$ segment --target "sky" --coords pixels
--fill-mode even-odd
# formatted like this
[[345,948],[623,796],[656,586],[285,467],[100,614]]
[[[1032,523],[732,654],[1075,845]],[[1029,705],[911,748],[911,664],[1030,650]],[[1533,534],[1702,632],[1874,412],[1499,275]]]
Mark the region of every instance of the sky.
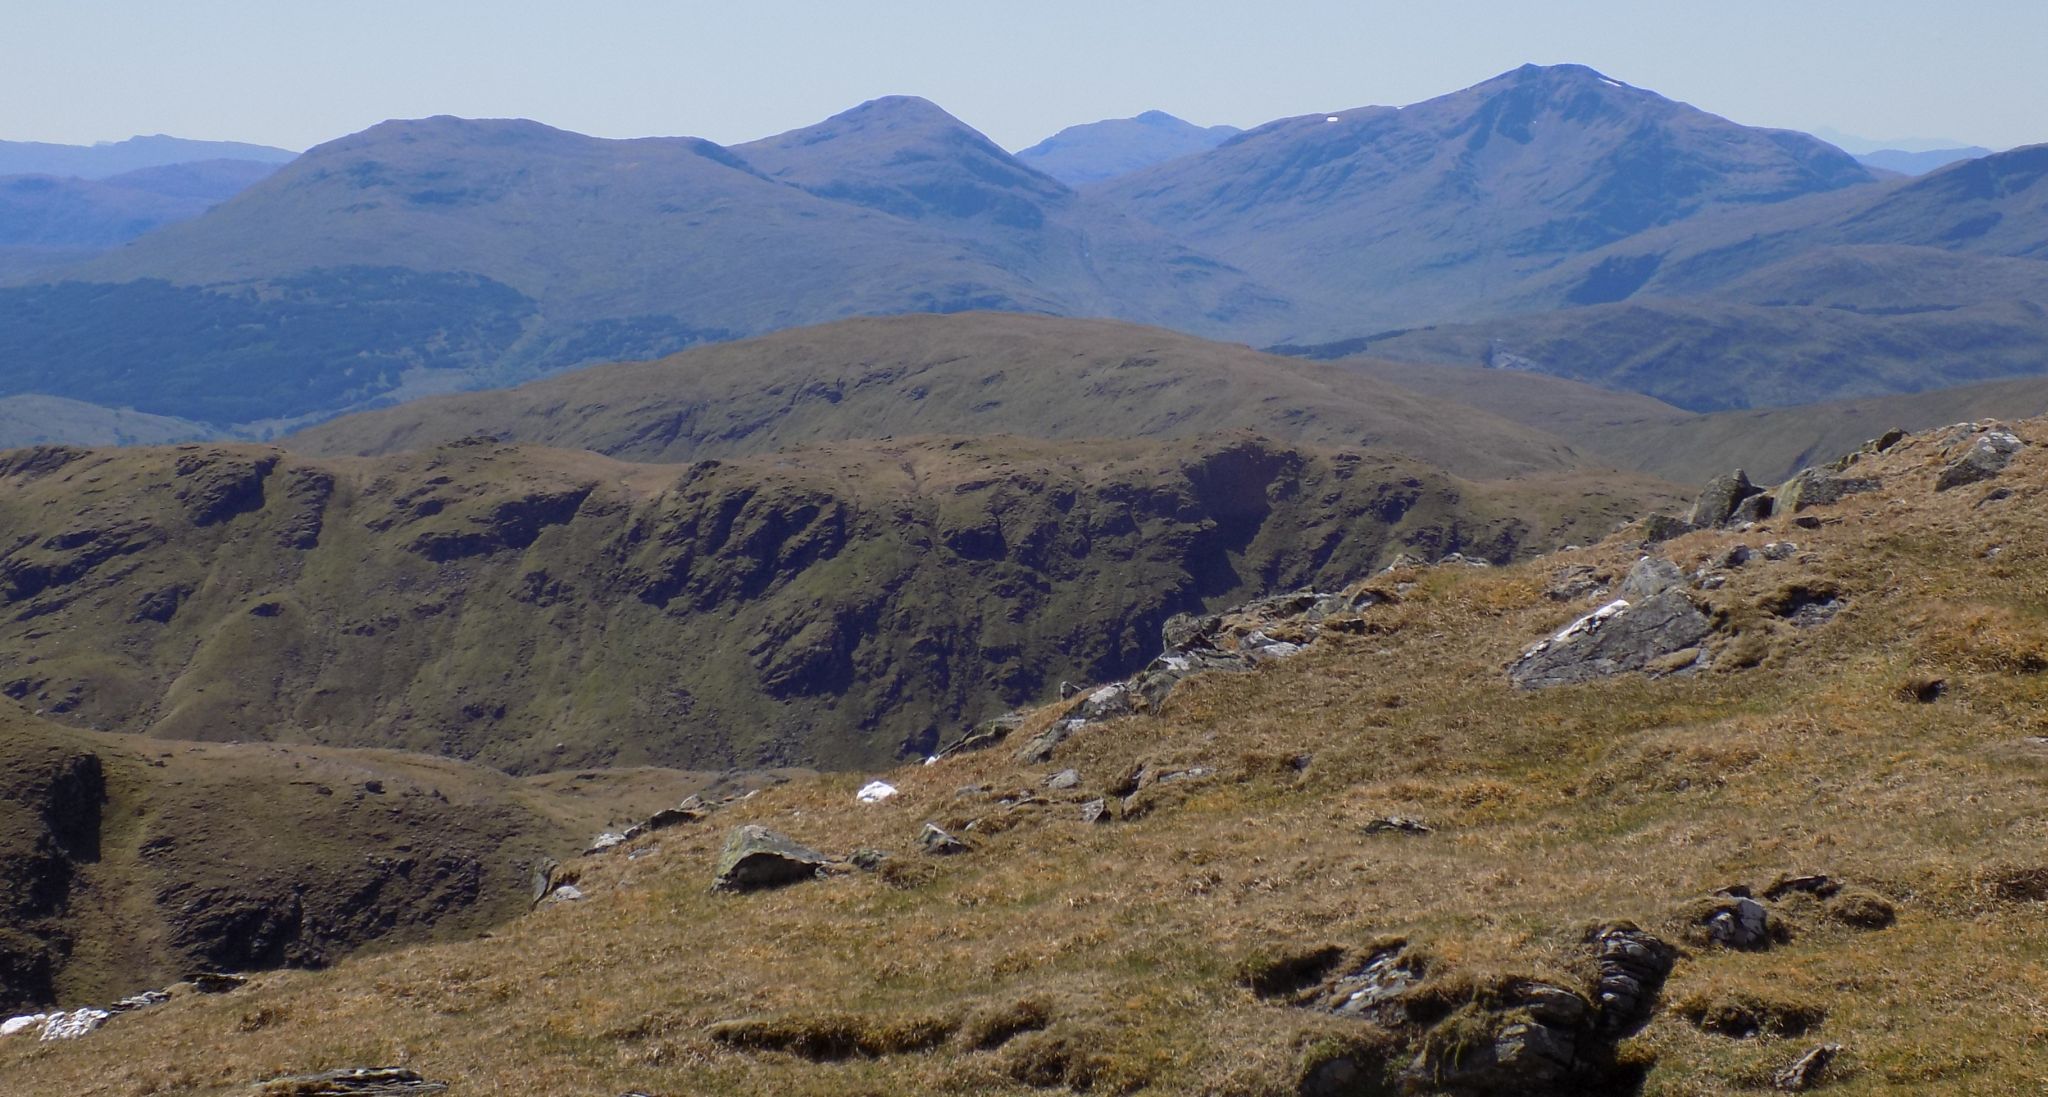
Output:
[[397,116],[524,117],[599,136],[693,135],[728,144],[798,128],[882,94],[922,94],[1012,150],[1072,124],[1159,108],[1202,124],[1255,125],[1278,117],[1431,98],[1527,63],[1575,62],[1747,124],[1837,131],[1876,138],[1941,137],[1999,148],[2048,140],[2048,3],[2043,0],[1759,0],[1592,2],[1588,0],[1440,0],[1225,3],[1214,0],[774,0],[585,0],[347,0],[6,0],[0,35],[0,139],[87,143],[155,132],[303,148]]

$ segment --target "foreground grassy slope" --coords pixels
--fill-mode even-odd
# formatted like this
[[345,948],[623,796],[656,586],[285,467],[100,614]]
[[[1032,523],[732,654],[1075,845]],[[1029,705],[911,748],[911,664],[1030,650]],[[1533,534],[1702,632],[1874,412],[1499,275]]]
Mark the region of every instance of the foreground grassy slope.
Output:
[[[0,701],[0,867],[0,1011],[53,1002],[101,1004],[202,971],[321,965],[367,943],[401,944],[471,935],[526,908],[528,872],[539,859],[572,855],[619,807],[553,789],[530,788],[499,773],[449,760],[394,752],[308,749],[272,745],[172,742],[62,728]],[[599,784],[631,786],[632,778],[606,774]],[[694,779],[673,774],[667,792]]]
[[0,691],[68,723],[179,738],[271,740],[420,750],[529,772],[581,765],[866,765],[929,749],[961,723],[1047,696],[1060,682],[1123,675],[1144,662],[1165,617],[1299,584],[1353,579],[1404,550],[1433,558],[1455,550],[1497,560],[1599,535],[1669,492],[1658,480],[1566,471],[1502,482],[1467,481],[1376,451],[1310,449],[1230,435],[1154,442],[1053,443],[1016,439],[877,441],[689,466],[632,465],[584,452],[474,442],[377,459],[305,459],[262,447],[14,451],[0,465]]
[[1461,475],[1491,477],[1584,464],[1566,443],[1503,418],[1424,398],[1349,371],[1261,354],[1244,347],[1121,323],[998,313],[854,320],[692,351],[659,361],[590,368],[505,391],[439,397],[348,417],[301,432],[286,444],[319,455],[389,453],[484,434],[508,441],[595,450],[629,461],[675,462],[756,453],[844,439],[926,434],[1011,434],[1054,439],[1182,437],[1243,427],[1286,441],[1391,449]]
[[[1086,728],[1043,767],[1020,768],[1002,749],[883,774],[903,792],[879,806],[853,802],[864,773],[796,782],[582,868],[588,903],[544,909],[487,939],[352,960],[327,973],[276,973],[234,997],[173,1001],[69,1046],[0,1042],[0,1072],[25,1091],[127,1094],[243,1092],[251,1081],[293,1071],[395,1061],[471,1092],[819,1093],[1294,1093],[1306,1063],[1385,1045],[1372,1024],[1260,999],[1241,979],[1327,944],[1360,950],[1399,934],[1429,958],[1417,1001],[1456,1005],[1516,974],[1587,986],[1586,926],[1618,917],[1683,942],[1695,898],[1735,883],[1761,887],[1781,872],[1826,872],[1897,910],[1888,928],[1856,928],[1816,906],[1777,905],[1789,939],[1750,953],[1688,943],[1647,1029],[1621,1046],[1653,1095],[1745,1094],[1819,1040],[1845,1045],[1825,1093],[2033,1094],[2048,1068],[2040,1001],[2048,991],[2038,805],[2048,778],[2041,714],[2048,695],[2048,628],[2039,595],[2048,572],[2048,423],[2019,429],[2031,443],[1999,481],[1934,493],[1940,441],[1919,437],[1855,469],[1883,487],[1812,511],[1817,530],[1778,520],[1746,533],[1696,532],[1657,549],[1688,569],[1741,543],[1796,539],[1796,553],[1727,570],[1725,586],[1698,594],[1718,619],[1716,669],[1689,678],[1628,676],[1536,693],[1511,690],[1502,669],[1523,647],[1597,604],[1544,597],[1556,574],[1577,565],[1616,578],[1642,549],[1629,537],[1510,568],[1399,571],[1379,582],[1395,598],[1293,659],[1184,685],[1160,714]],[[762,822],[838,855],[866,845],[891,852],[890,867],[743,897],[711,893],[712,858],[729,823]],[[1142,758],[1160,767],[1213,766],[1213,778],[1150,787],[1117,822],[1085,825],[1073,812]],[[734,1032],[863,1044],[873,1052],[830,1061],[740,1046]],[[970,853],[930,859],[914,848],[927,819],[968,837]],[[1778,614],[1822,590],[1842,603],[1834,619],[1802,628]],[[1065,766],[1079,770],[1081,788],[1003,807]],[[1424,819],[1432,835],[1366,834],[1365,823],[1388,812]],[[1767,1031],[1741,1039],[1701,1027],[1747,1011]]]

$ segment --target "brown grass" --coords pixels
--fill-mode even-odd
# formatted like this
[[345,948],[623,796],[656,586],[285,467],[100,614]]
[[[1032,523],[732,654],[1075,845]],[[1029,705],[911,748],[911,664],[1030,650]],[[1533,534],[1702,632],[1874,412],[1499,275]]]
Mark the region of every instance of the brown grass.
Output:
[[[639,839],[645,857],[603,856],[582,866],[587,902],[546,907],[482,939],[350,960],[325,973],[270,973],[233,996],[179,999],[68,1046],[0,1042],[0,1077],[23,1092],[228,1094],[261,1077],[345,1065],[400,1062],[466,1092],[723,1094],[1018,1093],[1286,1094],[1346,1048],[1388,1054],[1384,1033],[1290,1005],[1283,988],[1331,947],[1358,951],[1396,934],[1427,955],[1430,984],[1451,1015],[1513,977],[1587,986],[1583,936],[1591,923],[1626,918],[1669,937],[1690,900],[1731,884],[1763,889],[1782,873],[1826,872],[1847,886],[1833,898],[1782,903],[1788,939],[1755,953],[1695,948],[1678,963],[1657,1017],[1620,1050],[1625,1063],[1651,1064],[1644,1092],[1661,1097],[1752,1093],[1815,1040],[1846,1044],[1828,1093],[2034,1094],[2048,1078],[2048,825],[2048,752],[2024,737],[2048,734],[2048,681],[2022,658],[2047,636],[2038,608],[2048,575],[2048,495],[2030,491],[1983,510],[1968,491],[1933,494],[1934,454],[1913,440],[1875,462],[1886,488],[1827,509],[1824,529],[1689,534],[1663,549],[1688,568],[1741,540],[1798,539],[1798,559],[1745,565],[1712,598],[1727,620],[1752,620],[1764,649],[1756,669],[1653,681],[1632,677],[1531,694],[1509,689],[1502,669],[1523,645],[1589,608],[1546,601],[1539,590],[1562,563],[1624,569],[1637,547],[1608,543],[1516,569],[1429,571],[1387,615],[1398,630],[1327,636],[1305,655],[1246,674],[1192,680],[1153,717],[1088,728],[1045,766],[1021,771],[1003,749],[889,773],[901,794],[876,806],[853,802],[866,773],[793,780],[699,823]],[[712,894],[710,865],[727,826],[756,821],[830,852],[885,848],[894,866],[755,895]],[[1092,797],[1137,761],[1217,767],[1215,778],[1170,786],[1142,817],[1089,827],[1061,799],[1005,809],[997,800],[1074,766]],[[1768,627],[1769,607],[1789,583],[1828,583],[1845,605],[1826,625]],[[970,855],[929,859],[914,846],[922,821],[980,820]],[[859,1053],[824,1062],[775,1047],[766,1034],[794,1039],[850,1038]],[[1362,834],[1364,820],[1388,812],[1420,815],[1435,829],[1428,837]],[[1911,674],[1949,683],[1938,703],[1901,704],[1894,691]],[[2048,461],[2030,448],[2003,480],[2015,488],[2048,482]],[[1994,627],[1972,640],[1954,618],[1957,591]],[[1723,1035],[1741,1014],[1758,1019],[1754,1037]],[[274,1019],[248,1032],[237,1022],[266,1008]]]

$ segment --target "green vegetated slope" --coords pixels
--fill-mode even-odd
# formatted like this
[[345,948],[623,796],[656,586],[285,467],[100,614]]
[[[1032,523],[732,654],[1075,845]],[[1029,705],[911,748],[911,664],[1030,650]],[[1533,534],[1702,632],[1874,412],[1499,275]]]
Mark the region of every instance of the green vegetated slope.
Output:
[[59,727],[0,701],[0,995],[0,1013],[56,1003],[101,1004],[206,971],[324,965],[369,942],[391,945],[469,936],[524,909],[531,869],[543,857],[568,857],[606,818],[573,797],[527,788],[502,774],[452,761],[385,751],[320,750],[255,744],[175,743]]
[[[36,1092],[230,1094],[281,1074],[398,1062],[427,1079],[482,1092],[1140,1094],[1388,1093],[1730,1095],[1755,1093],[1816,1045],[1840,1045],[1819,1091],[1838,1094],[2031,1095],[2047,1067],[2035,1004],[2046,994],[2039,805],[2048,774],[2040,717],[2048,695],[2048,626],[2039,597],[2048,563],[2048,425],[2017,425],[2022,447],[2002,475],[1937,492],[1937,475],[1983,435],[1913,437],[1845,472],[1878,487],[1741,531],[1701,530],[1645,549],[1640,531],[1510,568],[1400,569],[1375,581],[1300,655],[1185,682],[1152,714],[1089,723],[1034,766],[1005,746],[881,773],[899,792],[881,804],[855,802],[867,772],[793,782],[583,865],[584,902],[547,907],[481,939],[352,960],[328,972],[269,974],[235,996],[185,999],[117,1019],[88,1039],[56,1047],[0,1042],[0,1072]],[[1607,602],[1646,550],[1670,562],[1678,593],[1709,619],[1708,667],[1655,678],[1629,672],[1540,691],[1514,689],[1505,668],[1527,647]],[[711,890],[720,845],[738,824],[764,825],[833,858],[877,851],[783,890],[734,895]],[[1622,920],[1675,947],[1668,979],[1649,983],[1641,1022],[1606,995],[1622,965],[1595,953]],[[1763,913],[1762,934],[1739,949],[1715,942],[1713,916],[1740,909],[1739,886]],[[949,857],[920,852],[927,821],[966,843]],[[1065,708],[1037,712],[1017,736],[1050,724]]]
[[589,368],[504,391],[437,397],[344,418],[300,432],[284,443],[295,450],[321,454],[377,454],[451,442],[471,435],[590,450],[633,461],[672,462],[770,451],[844,439],[926,434],[1009,434],[1051,439],[1186,437],[1223,429],[1248,428],[1282,441],[1387,449],[1462,475],[1488,478],[1585,464],[1560,438],[1334,367],[1300,362],[1160,330],[1120,323],[992,313],[855,320],[695,350],[657,362]]
[[0,690],[65,722],[178,738],[253,739],[415,749],[526,771],[595,764],[861,766],[927,750],[965,723],[1050,694],[1058,683],[1124,674],[1147,660],[1166,616],[1259,593],[1359,577],[1400,551],[1502,559],[1599,535],[1669,494],[1662,482],[1598,471],[1538,470],[1508,481],[1465,480],[1381,451],[1293,447],[1240,434],[1144,442],[1049,442],[1003,438],[859,443],[685,466],[629,465],[588,453],[474,442],[375,459],[307,459],[260,447],[15,451],[0,464],[0,662],[9,668]]

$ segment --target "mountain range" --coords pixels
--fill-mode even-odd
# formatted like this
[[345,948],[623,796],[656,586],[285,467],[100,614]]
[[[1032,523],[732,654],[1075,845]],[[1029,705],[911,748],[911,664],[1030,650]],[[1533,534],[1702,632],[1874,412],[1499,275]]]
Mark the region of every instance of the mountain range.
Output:
[[[53,274],[21,275],[0,296],[0,396],[34,393],[203,424],[213,433],[261,438],[341,411],[459,389],[500,386],[580,364],[659,356],[685,347],[861,315],[989,309],[1122,319],[1251,344],[1315,345],[1432,325],[1522,323],[1516,317],[1640,299],[1687,314],[1666,372],[1693,370],[1727,340],[1751,339],[1764,370],[1790,375],[1804,366],[1776,353],[1789,313],[1753,330],[1749,302],[1720,300],[1737,281],[1769,281],[1773,262],[1796,263],[1808,295],[1840,290],[1818,252],[1833,247],[1893,248],[1885,277],[1941,291],[1861,307],[1897,313],[1860,341],[1881,353],[1964,338],[1983,360],[1930,373],[1908,363],[1839,385],[1739,385],[1713,398],[1606,353],[1598,338],[1544,334],[1513,354],[1572,377],[1647,391],[1697,410],[1915,389],[2039,368],[2011,349],[2035,337],[2027,311],[2045,218],[2029,184],[2036,149],[1997,154],[1912,179],[1885,177],[1803,134],[1747,128],[1579,66],[1527,67],[1431,102],[1282,120],[1076,190],[920,99],[884,98],[789,134],[727,148],[688,138],[601,141],[527,122],[439,118],[388,123],[315,149],[209,212]],[[1134,127],[1190,135],[1150,115],[1065,144],[1082,149]],[[1469,362],[1468,340],[1453,350],[1388,348],[1398,356]],[[1904,315],[1936,306],[1974,311],[1967,326]],[[1950,254],[1985,259],[1957,297]],[[1613,326],[1597,313],[1537,325]]]

